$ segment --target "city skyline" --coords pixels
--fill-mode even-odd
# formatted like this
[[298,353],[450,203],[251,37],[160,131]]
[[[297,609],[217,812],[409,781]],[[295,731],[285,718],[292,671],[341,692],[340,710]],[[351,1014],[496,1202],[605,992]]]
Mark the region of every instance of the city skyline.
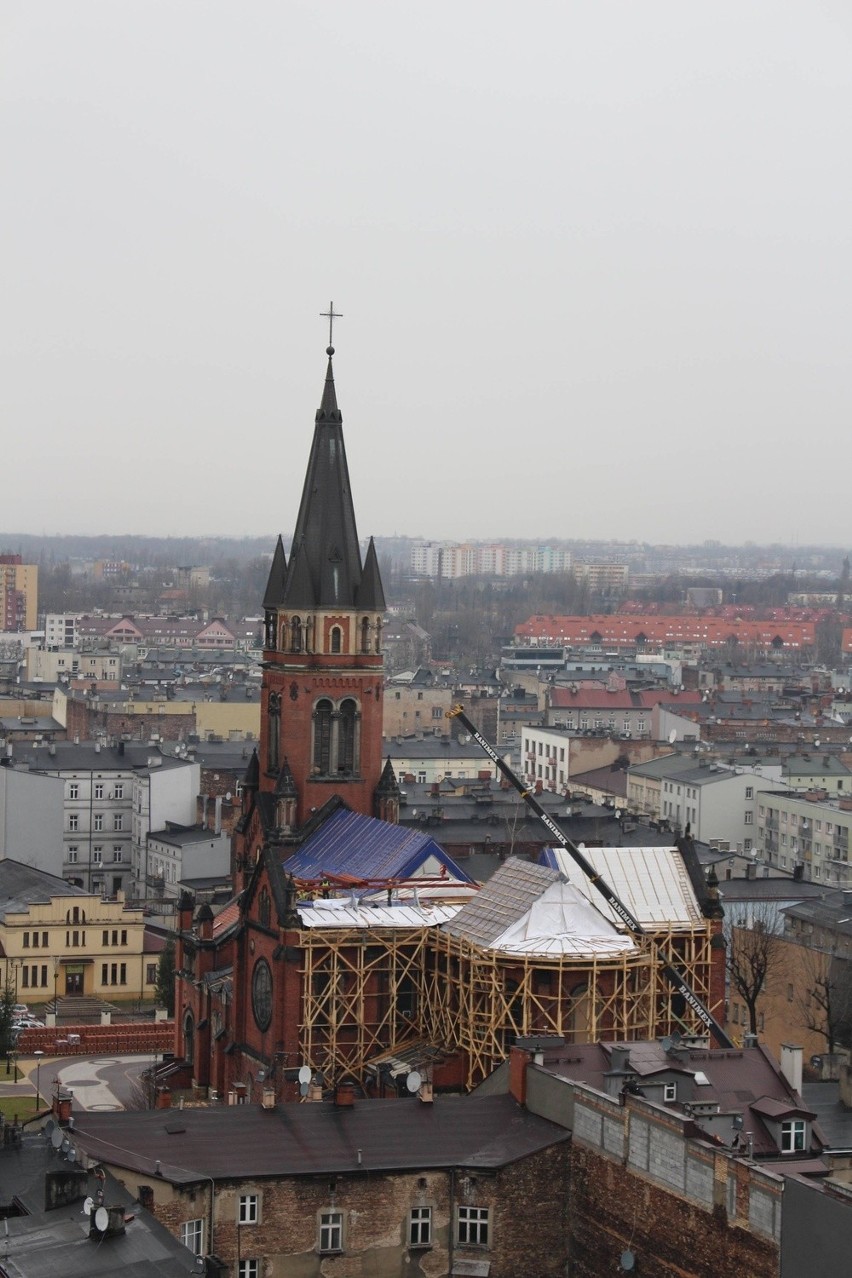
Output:
[[508,5],[433,6],[426,15],[375,2],[345,7],[208,4],[156,6],[85,0],[78,5],[10,6],[0,142],[4,159],[4,526],[26,533],[274,534],[292,527],[324,371],[328,300],[335,299],[335,371],[362,538],[372,533],[457,541],[615,539],[669,543],[846,544],[843,499],[826,477],[847,452],[849,316],[844,305],[852,264],[846,227],[852,187],[843,126],[852,102],[847,72],[852,15],[835,3],[799,12],[721,4],[706,14],[670,3],[563,9],[533,4],[522,19]]

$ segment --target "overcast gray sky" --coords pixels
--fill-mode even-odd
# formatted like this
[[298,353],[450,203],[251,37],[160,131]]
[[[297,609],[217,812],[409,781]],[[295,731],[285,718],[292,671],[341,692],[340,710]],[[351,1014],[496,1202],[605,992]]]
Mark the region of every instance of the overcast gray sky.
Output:
[[608,2],[333,0],[7,0],[2,7],[0,109],[2,307],[0,532],[271,533],[292,528],[324,372],[327,333],[318,313],[335,299],[335,369],[360,532],[441,538],[610,537],[667,540],[849,541],[850,391],[852,14],[848,1]]

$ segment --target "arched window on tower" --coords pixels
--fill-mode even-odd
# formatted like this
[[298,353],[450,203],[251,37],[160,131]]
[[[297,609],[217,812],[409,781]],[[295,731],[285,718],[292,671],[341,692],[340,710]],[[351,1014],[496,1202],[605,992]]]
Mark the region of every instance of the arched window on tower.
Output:
[[380,655],[382,650],[382,624],[381,619],[377,619],[375,629],[375,651],[377,655]]
[[268,699],[267,750],[267,770],[276,773],[280,765],[280,727],[281,697],[279,693],[271,692]]
[[191,1065],[194,1061],[194,1020],[190,1011],[187,1011],[184,1018],[183,1028],[184,1048],[184,1058],[187,1063]]
[[291,621],[290,625],[291,633],[291,641],[290,646],[291,652],[298,653],[302,651],[302,623],[300,617],[294,616]]
[[357,703],[351,698],[343,701],[340,706],[339,717],[339,734],[337,768],[337,773],[352,774],[356,771],[356,741]]
[[340,626],[333,626],[330,633],[330,652],[333,654],[340,654],[342,650],[342,631]]
[[333,707],[330,700],[324,699],[317,702],[314,712],[314,735],[313,766],[315,771],[321,775],[328,775],[331,770],[332,722]]
[[363,617],[361,624],[361,643],[360,645],[362,654],[368,654],[370,651],[370,638],[369,634],[370,628],[369,618]]

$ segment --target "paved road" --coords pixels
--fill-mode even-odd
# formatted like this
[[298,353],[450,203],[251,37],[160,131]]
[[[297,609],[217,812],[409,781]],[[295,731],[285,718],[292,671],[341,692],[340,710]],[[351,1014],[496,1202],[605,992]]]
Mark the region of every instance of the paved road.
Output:
[[60,1067],[58,1073],[62,1085],[73,1090],[75,1108],[90,1111],[109,1111],[132,1107],[138,1078],[142,1071],[153,1063],[153,1056],[136,1056],[77,1059]]
[[74,1107],[79,1110],[108,1111],[134,1107],[134,1099],[137,1088],[137,1081],[142,1071],[153,1063],[153,1055],[143,1056],[58,1058],[46,1056],[42,1058],[39,1072],[36,1059],[32,1057],[18,1059],[18,1065],[23,1077],[15,1084],[0,1068],[0,1096],[35,1095],[37,1076],[42,1100],[49,1105],[54,1080],[58,1078],[63,1085],[74,1091]]

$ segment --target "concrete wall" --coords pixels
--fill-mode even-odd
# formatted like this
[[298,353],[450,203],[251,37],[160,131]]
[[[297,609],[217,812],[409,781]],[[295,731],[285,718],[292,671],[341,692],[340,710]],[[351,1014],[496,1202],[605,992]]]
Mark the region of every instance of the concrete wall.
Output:
[[63,870],[63,842],[64,784],[61,779],[0,766],[0,858],[8,857],[61,877]]

